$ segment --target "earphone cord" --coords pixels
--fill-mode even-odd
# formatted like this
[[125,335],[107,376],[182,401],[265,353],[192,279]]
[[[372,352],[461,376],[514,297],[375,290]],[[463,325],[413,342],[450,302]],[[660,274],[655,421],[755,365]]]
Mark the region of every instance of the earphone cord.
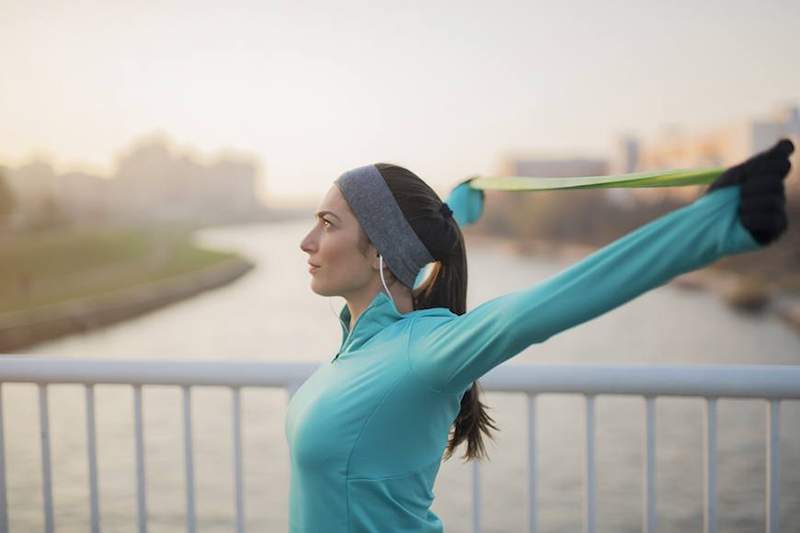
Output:
[[379,255],[379,271],[381,280],[384,288],[387,294],[392,302],[395,306],[397,308],[396,304],[387,286],[384,278],[383,269],[383,260],[382,255]]
[[327,298],[328,302],[329,310],[330,308],[331,312],[344,327],[347,328],[349,327],[341,318],[339,314],[334,310],[331,304],[331,302],[332,298]]
[[[381,281],[384,288],[387,294],[396,308],[396,304],[386,284],[385,279],[383,273],[383,261],[382,256],[379,256],[380,274]],[[331,305],[331,298],[328,298],[328,304],[331,311],[337,318],[341,324],[348,328],[348,325],[342,321],[340,316],[336,312]]]

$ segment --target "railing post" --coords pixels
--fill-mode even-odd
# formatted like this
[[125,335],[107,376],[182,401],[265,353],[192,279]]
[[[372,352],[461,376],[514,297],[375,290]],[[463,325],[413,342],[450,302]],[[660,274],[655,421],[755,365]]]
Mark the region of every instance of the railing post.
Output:
[[194,482],[193,448],[192,443],[191,391],[190,386],[183,386],[183,404],[184,438],[185,470],[186,492],[186,524],[188,533],[195,533],[196,529]]
[[[552,366],[540,365],[522,365],[511,372],[501,367],[485,378],[489,390],[524,392],[528,394],[528,508],[528,529],[535,532],[538,528],[536,418],[536,393],[583,394],[586,410],[584,530],[594,533],[596,516],[595,398],[602,394],[636,395],[645,399],[644,485],[642,529],[647,533],[656,533],[656,399],[666,395],[705,399],[704,438],[704,530],[709,533],[717,531],[717,432],[718,418],[717,400],[721,398],[758,398],[767,400],[766,471],[766,528],[769,533],[778,532],[780,524],[780,401],[800,399],[800,367],[773,367],[762,365],[705,368],[700,380],[694,367],[672,367],[659,369]],[[229,366],[205,363],[102,361],[10,357],[0,362],[0,532],[9,529],[7,465],[14,465],[14,457],[6,461],[4,437],[4,411],[9,404],[3,401],[3,383],[28,383],[38,387],[44,530],[50,532],[55,529],[48,389],[50,384],[72,383],[85,386],[86,428],[92,532],[100,531],[95,394],[97,384],[126,384],[133,387],[139,533],[146,533],[147,523],[142,390],[143,385],[182,387],[185,459],[187,529],[192,533],[196,529],[195,486],[192,435],[191,391],[196,386],[230,387],[233,393],[232,409],[236,528],[240,532],[245,528],[241,404],[241,386],[284,388],[291,398],[314,369],[289,365],[234,363]],[[473,531],[480,532],[482,508],[480,480],[481,462],[476,459],[472,465]]]
[[717,447],[717,398],[708,397],[706,400],[706,410],[704,438],[705,442],[704,453],[705,470],[704,483],[704,490],[705,494],[704,505],[704,533],[716,533],[717,529],[717,457],[716,453]]
[[3,403],[2,396],[2,383],[0,383],[0,531],[6,532],[9,531],[9,526],[6,489],[6,469],[5,454],[4,431]]
[[594,395],[585,395],[585,402],[586,421],[585,476],[585,496],[584,519],[584,531],[587,533],[594,533],[595,529],[595,468],[594,445]]
[[780,529],[780,444],[779,440],[780,434],[779,400],[769,400],[767,406],[767,433],[766,437],[767,459],[766,502],[766,533],[778,533]]
[[537,487],[538,470],[537,466],[536,429],[536,396],[533,394],[527,394],[528,424],[528,525],[529,533],[538,533],[538,528]]
[[147,512],[145,482],[145,472],[143,422],[142,391],[141,385],[136,385],[133,387],[134,395],[134,425],[136,460],[137,498],[137,521],[139,533],[147,533]]
[[232,388],[232,408],[233,430],[234,466],[235,508],[236,514],[236,529],[237,533],[243,533],[245,529],[244,502],[243,477],[242,470],[243,472],[241,413],[241,398],[239,386]]
[[87,440],[89,471],[90,499],[90,509],[91,529],[92,533],[100,533],[99,498],[97,464],[96,441],[94,388],[92,384],[85,384],[87,423],[86,427],[87,433]]
[[45,519],[45,532],[50,533],[54,532],[54,522],[51,467],[50,437],[49,422],[48,394],[47,385],[40,383],[38,386],[40,411],[40,427],[42,468],[43,476],[43,500]]
[[655,429],[656,425],[655,414],[655,397],[648,395],[645,399],[645,423],[646,427],[645,431],[644,448],[644,499],[643,526],[642,528],[645,533],[655,533],[657,521],[656,510],[656,483],[655,460]]
[[481,506],[480,483],[480,460],[476,458],[471,461],[472,465],[473,513],[473,533],[480,533],[481,529]]

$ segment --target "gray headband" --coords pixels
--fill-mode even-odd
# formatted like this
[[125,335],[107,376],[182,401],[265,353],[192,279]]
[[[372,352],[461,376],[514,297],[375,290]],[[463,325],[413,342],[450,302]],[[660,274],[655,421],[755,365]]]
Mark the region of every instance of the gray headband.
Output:
[[370,240],[382,256],[391,272],[407,287],[413,288],[416,277],[422,267],[435,260],[410,226],[381,174],[374,165],[368,165],[345,172],[335,182]]

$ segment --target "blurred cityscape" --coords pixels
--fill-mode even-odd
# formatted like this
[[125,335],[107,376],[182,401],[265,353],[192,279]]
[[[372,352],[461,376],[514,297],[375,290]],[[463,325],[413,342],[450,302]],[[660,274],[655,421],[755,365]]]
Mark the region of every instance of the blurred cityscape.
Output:
[[[503,158],[496,173],[500,176],[536,176],[549,177],[594,176],[666,169],[729,166],[737,163],[758,152],[768,148],[781,138],[787,137],[796,139],[800,137],[800,109],[796,106],[780,106],[768,117],[743,119],[707,132],[688,132],[676,125],[663,126],[656,138],[646,140],[632,136],[623,136],[618,140],[617,152],[604,159],[574,158],[554,159],[512,154]],[[611,200],[623,205],[634,205],[638,202],[651,203],[670,198],[689,200],[695,199],[702,187],[676,187],[670,188],[613,189],[605,191]],[[790,179],[786,185],[796,194],[800,189],[800,182]]]
[[[496,174],[502,176],[534,176],[549,177],[592,176],[684,168],[725,167],[739,163],[756,153],[768,148],[781,138],[789,137],[800,147],[800,110],[796,105],[779,108],[771,116],[739,121],[711,131],[687,133],[677,126],[664,127],[655,138],[646,140],[629,136],[620,136],[615,153],[604,159],[579,157],[559,159],[522,154],[509,154],[502,158]],[[486,204],[488,210],[475,229],[484,233],[600,246],[654,218],[688,203],[702,195],[706,185],[679,187],[547,191],[528,194],[508,194],[489,190]],[[785,182],[790,220],[797,220],[800,215],[800,165],[796,151],[792,156],[792,169]],[[786,246],[789,262],[800,267],[800,246]],[[800,242],[799,223],[790,224],[790,235],[782,241]]]
[[[164,134],[154,134],[137,140],[115,157],[115,169],[110,177],[78,172],[56,174],[48,160],[39,157],[15,168],[0,166],[0,231],[12,233],[102,222],[138,225],[176,222],[202,226],[219,224],[266,221],[299,213],[271,200],[269,209],[258,193],[265,178],[257,156],[230,152],[208,159],[192,151],[176,148]],[[495,175],[513,175],[558,177],[615,174],[650,170],[734,165],[784,137],[800,140],[800,110],[797,105],[786,105],[763,117],[752,117],[705,132],[688,132],[676,125],[665,126],[654,138],[644,139],[621,134],[615,152],[604,159],[579,157],[555,158],[533,153],[508,153],[501,157]],[[490,191],[486,214],[474,231],[490,234],[600,245],[656,216],[687,203],[701,195],[705,186],[666,188],[557,191],[512,195]],[[800,190],[797,163],[786,183],[790,209],[796,209]],[[793,254],[788,260],[800,262]]]
[[10,230],[45,229],[66,224],[75,225],[111,222],[130,224],[201,221],[205,225],[257,220],[264,217],[266,209],[257,194],[259,164],[256,158],[245,154],[226,153],[205,164],[195,153],[177,150],[164,135],[156,134],[138,140],[116,157],[113,176],[99,176],[81,172],[55,173],[47,159],[37,158],[17,168],[0,168],[0,180],[4,175],[12,201],[8,200],[5,219],[0,199],[0,221]]
[[[467,230],[488,236],[510,237],[521,252],[540,253],[555,246],[574,245],[591,248],[600,247],[652,220],[692,201],[704,193],[706,186],[549,191],[526,194],[507,194],[497,191],[487,191],[486,212],[479,222]],[[711,131],[689,133],[676,126],[664,127],[655,138],[645,140],[629,136],[620,136],[617,151],[607,159],[571,158],[556,159],[527,154],[506,154],[495,175],[558,177],[598,175],[678,168],[723,167],[734,165],[771,146],[779,139],[788,137],[800,148],[800,111],[796,105],[780,107],[766,117],[755,117],[725,125]],[[780,292],[800,294],[800,157],[796,151],[791,157],[792,168],[786,180],[787,208],[790,222],[787,232],[776,242],[755,254],[745,254],[727,257],[712,266],[729,271],[761,288],[769,285]]]

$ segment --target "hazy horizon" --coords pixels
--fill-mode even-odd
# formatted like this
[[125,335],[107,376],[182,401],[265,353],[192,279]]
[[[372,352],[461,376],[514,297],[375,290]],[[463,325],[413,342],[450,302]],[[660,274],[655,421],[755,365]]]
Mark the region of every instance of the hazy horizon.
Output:
[[776,106],[800,101],[800,70],[791,67],[792,37],[800,19],[800,2],[656,3],[511,3],[442,2],[420,6],[354,1],[315,5],[281,2],[221,4],[169,2],[156,5],[126,3],[73,4],[64,2],[2,4],[0,47],[4,68],[0,88],[0,164],[15,166],[37,154],[51,159],[57,171],[82,170],[104,175],[113,172],[113,156],[137,139],[155,132],[165,132],[179,149],[190,149],[208,157],[228,150],[257,156],[264,174],[268,201],[320,197],[342,171],[370,162],[389,161],[409,167],[440,190],[468,175],[491,173],[504,153],[609,157],[620,135],[633,134],[648,140],[669,123],[697,132],[736,121],[767,116]]

